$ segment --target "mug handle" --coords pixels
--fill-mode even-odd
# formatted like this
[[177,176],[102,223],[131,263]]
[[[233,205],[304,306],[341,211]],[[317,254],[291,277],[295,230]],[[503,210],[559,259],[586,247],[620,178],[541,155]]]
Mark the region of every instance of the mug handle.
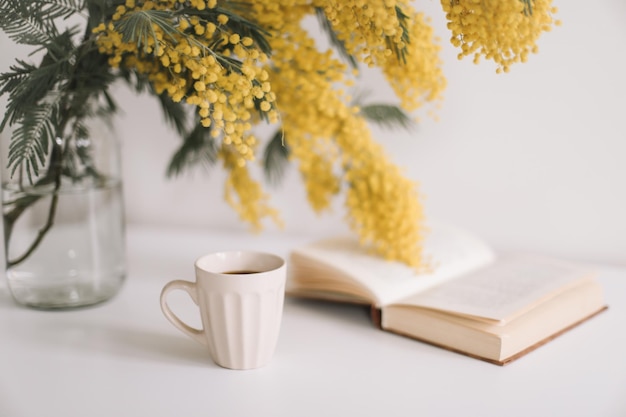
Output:
[[175,280],[166,284],[163,289],[160,296],[160,302],[161,308],[165,316],[173,325],[193,339],[204,345],[207,345],[207,341],[203,331],[192,327],[186,324],[173,313],[169,307],[166,300],[168,293],[174,290],[182,290],[186,291],[197,306],[198,304],[196,287],[196,283],[182,280]]

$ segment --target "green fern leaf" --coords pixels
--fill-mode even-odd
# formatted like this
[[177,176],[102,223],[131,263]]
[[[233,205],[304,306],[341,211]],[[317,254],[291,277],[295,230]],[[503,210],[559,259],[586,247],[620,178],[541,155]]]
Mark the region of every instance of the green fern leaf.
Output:
[[49,92],[53,90],[56,84],[70,73],[69,66],[69,58],[58,60],[49,59],[49,55],[46,55],[40,67],[36,67],[22,61],[18,60],[16,65],[10,67],[10,72],[0,75],[0,84],[2,87],[2,94],[9,92],[9,97],[4,117],[0,125],[0,131],[4,130],[7,124],[12,125],[18,120],[24,118],[31,107],[36,106]]
[[59,18],[67,19],[73,15],[81,12],[85,7],[85,2],[78,0],[30,0],[30,3],[36,8],[41,16],[47,16],[47,18],[52,20]]
[[218,16],[222,14],[228,16],[228,21],[224,26],[230,31],[238,34],[242,36],[251,38],[256,46],[264,53],[270,57],[272,50],[270,45],[266,38],[271,34],[265,29],[245,16],[253,14],[248,6],[244,3],[229,2],[227,6],[234,6],[232,11],[228,8],[220,7],[200,11],[192,8],[184,8],[177,12],[178,15],[199,17],[205,23],[211,22],[217,25],[221,25],[218,21]]
[[286,145],[284,133],[282,130],[278,130],[265,147],[263,157],[263,163],[264,173],[266,178],[270,184],[277,185],[281,182],[289,162],[290,148]]
[[527,17],[528,16],[532,15],[533,11],[533,4],[532,4],[534,0],[520,0],[524,5],[524,13]]
[[395,128],[400,127],[408,130],[415,124],[410,117],[400,108],[394,105],[382,104],[370,104],[368,105],[364,105],[360,107],[360,115],[364,117],[367,120],[386,128]]
[[34,184],[34,181],[39,174],[40,167],[44,166],[46,161],[50,146],[56,135],[58,108],[55,102],[52,102],[32,107],[25,113],[20,126],[14,130],[9,147],[8,167],[10,171],[10,175],[13,176],[18,172],[22,172],[26,174],[30,184]]
[[24,61],[17,60],[17,64],[10,67],[10,72],[0,74],[0,95],[4,95],[6,93],[10,93],[22,85],[30,73],[34,71],[36,67]]
[[157,96],[161,105],[162,110],[166,120],[168,122],[173,126],[180,135],[184,137],[187,131],[187,118],[188,114],[184,105],[184,104],[175,102],[166,94],[161,94]]
[[106,177],[96,170],[94,162],[94,149],[91,145],[91,136],[88,128],[83,121],[77,120],[73,125],[71,132],[67,138],[64,145],[63,152],[62,175],[76,183],[86,178],[91,178],[97,182],[104,181]]
[[196,119],[196,124],[193,130],[184,139],[183,143],[173,156],[167,168],[167,177],[174,177],[183,173],[184,171],[200,164],[210,167],[214,165],[217,160],[218,149],[217,145],[211,136],[211,129],[203,127]]
[[119,68],[118,71],[119,76],[137,93],[144,93],[147,91],[151,93],[155,90],[150,89],[150,82],[145,75],[139,74],[135,71],[131,70],[127,68]]
[[24,0],[3,0],[0,4],[0,29],[6,32],[9,37],[17,43],[37,46],[44,45],[59,34],[53,21],[38,7],[38,3]]
[[[121,19],[115,22],[115,27],[122,35],[123,42],[130,43],[135,43],[139,49],[143,48],[145,54],[152,53],[151,49],[154,48],[154,53],[158,52],[160,43],[153,25],[155,25],[161,29],[165,35],[168,35],[168,40],[176,45],[177,40],[173,35],[178,33],[178,29],[173,25],[174,13],[166,10],[137,10],[125,14]],[[149,42],[152,38],[154,47],[150,47]]]
[[356,69],[358,66],[358,64],[355,57],[350,54],[347,50],[343,41],[339,39],[334,31],[330,22],[326,16],[323,9],[319,7],[315,9],[318,20],[323,30],[327,33],[330,42],[335,48],[341,57],[350,64],[351,67]]
[[[409,16],[405,14],[400,6],[395,6],[396,15],[402,32],[401,39],[404,45],[410,44],[410,38],[408,30],[408,24]],[[386,37],[385,40],[388,48],[393,51],[398,60],[403,63],[406,63],[406,58],[407,50],[406,46],[399,48],[397,44],[393,41],[391,37]]]

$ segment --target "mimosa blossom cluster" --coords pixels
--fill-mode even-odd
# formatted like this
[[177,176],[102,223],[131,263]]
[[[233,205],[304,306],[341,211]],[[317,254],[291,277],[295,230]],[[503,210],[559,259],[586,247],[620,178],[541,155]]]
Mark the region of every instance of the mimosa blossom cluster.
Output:
[[497,72],[509,72],[511,64],[527,61],[529,53],[536,53],[538,49],[536,42],[542,32],[550,31],[554,25],[560,25],[560,21],[554,19],[553,15],[557,12],[557,8],[551,5],[552,0],[441,0],[442,5],[449,23],[448,28],[452,33],[451,43],[455,46],[460,47],[459,59],[465,56],[473,56],[475,64],[479,62],[481,56],[494,61],[498,65]]
[[[260,183],[253,178],[248,168],[255,157],[259,141],[250,131],[262,119],[278,126],[302,177],[310,205],[317,213],[326,210],[338,194],[345,194],[346,221],[358,235],[362,244],[388,259],[400,261],[418,268],[422,265],[423,212],[417,186],[387,156],[382,145],[375,141],[359,106],[352,98],[360,71],[340,58],[334,49],[322,49],[302,24],[307,16],[321,16],[326,19],[337,39],[354,60],[366,66],[380,68],[398,98],[400,106],[410,113],[429,103],[439,104],[446,83],[439,54],[441,47],[428,18],[414,10],[410,0],[255,0],[245,18],[258,24],[267,33],[272,55],[264,54],[253,39],[228,27],[229,17],[217,11],[232,6],[231,2],[215,0],[177,0],[143,1],[128,0],[112,18],[95,29],[99,51],[108,55],[110,65],[133,69],[146,76],[158,94],[166,94],[175,102],[186,102],[194,108],[201,124],[210,130],[219,147],[218,156],[227,172],[226,198],[242,219],[259,229],[265,217],[280,221]],[[537,37],[556,23],[551,17],[556,11],[549,0],[441,0],[452,34],[452,43],[461,48],[460,56],[483,56],[496,62],[499,70],[507,71],[512,63],[526,60],[528,53],[535,50]],[[146,10],[179,10],[183,7],[200,12],[213,9],[215,13],[176,14],[176,33],[165,32],[154,24],[155,37],[149,37],[141,44],[124,40],[115,27],[131,14]],[[230,70],[212,50],[216,44],[228,56],[242,63],[239,71]]]
[[[273,25],[278,25],[270,40],[273,52],[270,76],[281,114],[282,128],[305,185],[310,205],[318,212],[329,208],[334,196],[343,191],[345,195],[346,221],[358,235],[363,245],[388,259],[404,262],[418,268],[423,264],[421,248],[423,217],[416,183],[405,177],[400,169],[391,162],[381,145],[375,141],[364,118],[349,92],[357,74],[328,50],[319,50],[310,34],[301,27],[301,21],[311,10],[306,8],[278,7],[271,1],[256,1],[260,23],[264,23],[263,16],[271,16]],[[419,26],[425,31],[411,40],[411,44],[403,44],[401,27],[392,2],[343,2],[341,7],[335,2],[319,2],[318,6],[330,10],[329,20],[339,35],[362,30],[360,43],[346,43],[347,50],[364,63],[374,63],[388,69],[387,76],[402,87],[407,99],[403,101],[407,108],[419,108],[422,99],[430,101],[438,99],[445,83],[433,33],[416,13],[409,28]],[[372,35],[363,28],[377,24],[388,40]],[[348,12],[352,14],[367,13],[357,24],[350,19],[342,19]],[[404,59],[392,52],[390,43],[397,43],[396,47],[404,50]],[[419,66],[422,59],[431,59],[430,66]],[[358,8],[357,3],[371,6]],[[365,44],[367,49],[357,46]]]
[[[256,138],[250,134],[251,128],[260,121],[259,112],[265,113],[265,118],[271,122],[278,121],[278,114],[275,109],[275,96],[271,89],[268,72],[265,68],[269,58],[258,49],[252,39],[227,30],[228,16],[216,13],[215,21],[195,15],[178,18],[176,22],[177,33],[165,33],[158,25],[153,26],[155,37],[148,37],[144,45],[139,45],[135,42],[125,42],[115,25],[127,15],[147,10],[177,10],[185,5],[200,12],[217,7],[217,1],[193,0],[189,2],[174,0],[146,1],[127,0],[125,6],[119,6],[111,22],[96,27],[94,32],[102,34],[98,37],[99,52],[110,55],[109,62],[113,67],[124,66],[147,76],[157,94],[165,93],[175,102],[183,101],[195,108],[202,126],[211,129],[211,136],[219,141],[221,150],[218,154],[228,174],[225,197],[244,221],[249,222],[255,230],[261,229],[261,218],[269,216],[277,220],[276,211],[269,206],[269,197],[249,175],[247,163],[255,160]],[[220,62],[212,49],[216,46],[242,63],[240,72],[230,71]],[[189,42],[187,35],[192,33],[194,42]]]

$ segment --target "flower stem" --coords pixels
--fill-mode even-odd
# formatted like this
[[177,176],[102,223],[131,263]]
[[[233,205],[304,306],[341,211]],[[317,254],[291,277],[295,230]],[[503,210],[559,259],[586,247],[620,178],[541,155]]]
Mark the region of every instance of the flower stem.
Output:
[[[53,192],[47,219],[45,224],[39,231],[35,239],[27,250],[22,255],[15,259],[11,260],[7,259],[7,266],[10,267],[17,265],[27,259],[37,248],[49,230],[53,225],[57,207],[59,194],[58,192],[61,182],[60,174],[55,179],[55,187]],[[27,203],[29,206],[37,200]]]
[[[7,267],[12,267],[19,264],[24,261],[37,249],[52,226],[53,226],[58,204],[59,195],[62,179],[63,156],[62,145],[59,143],[54,143],[50,157],[50,168],[47,175],[35,184],[34,188],[50,183],[51,175],[54,182],[54,187],[45,225],[38,232],[36,237],[26,251],[19,257],[12,259],[8,258],[10,240],[15,223],[24,212],[42,198],[44,195],[29,196],[18,199],[16,207],[9,212],[3,214],[6,258]],[[68,122],[68,118],[63,119],[56,133],[62,134]]]

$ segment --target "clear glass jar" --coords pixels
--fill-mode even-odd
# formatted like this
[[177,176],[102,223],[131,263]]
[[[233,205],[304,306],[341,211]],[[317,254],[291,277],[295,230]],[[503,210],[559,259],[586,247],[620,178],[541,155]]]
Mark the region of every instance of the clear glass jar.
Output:
[[22,171],[11,174],[8,168],[8,138],[2,138],[2,200],[7,282],[12,296],[18,303],[32,307],[46,309],[69,308],[95,304],[109,299],[118,292],[125,278],[125,230],[119,144],[115,135],[100,126],[89,130],[96,136],[90,134],[74,135],[69,139],[58,138],[50,147],[46,161],[36,178],[29,180]]

